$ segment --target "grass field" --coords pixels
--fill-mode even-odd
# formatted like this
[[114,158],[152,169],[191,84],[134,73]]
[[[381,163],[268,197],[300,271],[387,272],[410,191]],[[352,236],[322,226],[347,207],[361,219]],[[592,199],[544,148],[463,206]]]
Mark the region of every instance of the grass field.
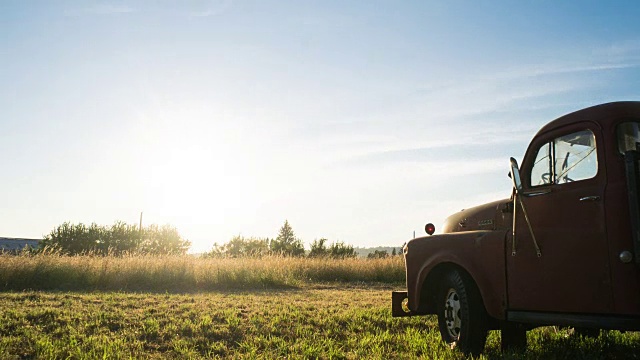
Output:
[[[106,292],[83,293],[65,292],[0,292],[0,359],[46,358],[57,359],[201,358],[257,358],[412,359],[417,358],[440,359],[464,359],[459,352],[450,350],[441,342],[434,317],[392,318],[390,312],[390,286],[321,285],[302,288],[174,294]],[[636,333],[607,332],[596,338],[584,338],[550,328],[543,328],[529,332],[529,347],[525,353],[507,354],[506,358],[521,359],[635,359],[640,355],[640,340]],[[492,332],[483,358],[501,358],[498,332]]]
[[[0,276],[6,289],[0,293],[0,359],[128,359],[165,358],[188,359],[210,358],[401,359],[464,359],[463,355],[441,343],[435,317],[391,318],[390,291],[404,288],[400,282],[365,282],[366,274],[376,274],[394,261],[382,262],[337,262],[328,264],[300,259],[280,259],[278,268],[272,269],[277,259],[224,259],[200,261],[192,258],[73,258],[58,257],[43,258],[25,257],[0,258]],[[637,333],[603,332],[598,338],[585,338],[552,328],[541,328],[528,332],[529,345],[525,352],[504,354],[506,359],[635,359],[640,357],[640,337]],[[483,359],[501,359],[499,332],[491,332]],[[6,283],[10,276],[1,271],[11,271],[32,275],[30,290],[17,290],[17,281]],[[79,289],[79,285],[67,284],[71,276],[85,276],[89,288]],[[221,278],[194,274],[204,269],[220,269]],[[235,277],[242,280],[239,286],[232,286],[227,274],[243,274],[254,274]],[[190,289],[176,285],[180,281],[195,281],[196,286]],[[37,275],[43,276],[58,285],[47,288]],[[115,290],[117,284],[132,285],[131,279],[137,279],[134,286]],[[159,276],[144,289],[144,280]],[[256,281],[271,276],[279,281]],[[135,271],[147,270],[136,278]],[[198,275],[210,280],[203,284]],[[262,277],[253,273],[264,270]],[[84,275],[71,273],[84,270]],[[344,269],[344,276],[335,278]],[[335,279],[321,282],[326,277]]]
[[25,254],[20,256],[0,255],[0,290],[30,290],[103,291],[167,291],[172,292],[254,288],[279,288],[296,287],[306,284],[322,282],[373,282],[393,284],[402,284],[405,280],[403,257],[397,256],[381,259],[367,259],[355,258],[341,259],[319,258],[297,258],[274,256],[259,258],[198,258],[190,256],[125,256],[121,257],[105,256],[62,256],[54,254],[43,254],[31,255]]

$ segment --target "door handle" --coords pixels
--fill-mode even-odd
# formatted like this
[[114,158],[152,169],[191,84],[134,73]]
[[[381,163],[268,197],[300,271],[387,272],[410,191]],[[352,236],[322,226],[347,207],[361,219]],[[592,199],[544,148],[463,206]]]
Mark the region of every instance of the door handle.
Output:
[[600,200],[600,196],[585,196],[587,197],[582,197],[578,200],[581,201],[598,201]]
[[531,197],[543,195],[548,194],[551,192],[551,189],[543,189],[539,190],[535,189],[536,190],[530,190],[522,193],[522,195],[523,195],[527,197]]

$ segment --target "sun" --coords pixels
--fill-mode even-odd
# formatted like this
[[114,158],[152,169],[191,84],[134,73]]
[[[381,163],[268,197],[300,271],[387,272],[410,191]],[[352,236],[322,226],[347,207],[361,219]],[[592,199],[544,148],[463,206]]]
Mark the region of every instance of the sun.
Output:
[[135,143],[136,175],[142,209],[146,223],[168,223],[177,227],[181,234],[187,235],[192,242],[198,237],[208,241],[221,241],[215,234],[237,233],[255,214],[264,196],[258,189],[264,188],[264,165],[255,155],[259,150],[242,127],[242,122],[235,118],[232,112],[191,103],[187,104],[162,104],[140,113],[134,135],[129,139]]

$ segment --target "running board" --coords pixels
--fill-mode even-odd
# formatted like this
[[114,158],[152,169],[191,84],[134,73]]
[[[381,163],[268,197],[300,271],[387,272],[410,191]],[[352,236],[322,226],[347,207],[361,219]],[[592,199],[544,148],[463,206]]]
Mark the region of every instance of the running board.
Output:
[[563,313],[549,313],[521,311],[507,311],[507,320],[509,321],[528,324],[532,324],[540,326],[553,325],[592,328],[623,330],[632,331],[636,331],[640,330],[640,317],[617,316],[605,315],[590,315]]

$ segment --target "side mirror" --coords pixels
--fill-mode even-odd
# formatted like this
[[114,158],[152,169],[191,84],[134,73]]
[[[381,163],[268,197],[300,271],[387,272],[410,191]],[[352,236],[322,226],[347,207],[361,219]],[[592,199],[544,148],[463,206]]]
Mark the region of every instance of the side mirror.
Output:
[[522,186],[520,174],[517,161],[512,157],[510,159],[510,177],[512,180],[513,186],[516,190],[518,192],[522,190]]
[[512,256],[516,256],[516,214],[517,204],[519,203],[522,209],[529,231],[530,231],[534,246],[538,257],[542,256],[541,252],[536,239],[524,204],[521,197],[519,194],[522,189],[521,179],[517,161],[512,156],[510,159],[510,174],[515,192],[513,199],[513,209],[512,240]]

